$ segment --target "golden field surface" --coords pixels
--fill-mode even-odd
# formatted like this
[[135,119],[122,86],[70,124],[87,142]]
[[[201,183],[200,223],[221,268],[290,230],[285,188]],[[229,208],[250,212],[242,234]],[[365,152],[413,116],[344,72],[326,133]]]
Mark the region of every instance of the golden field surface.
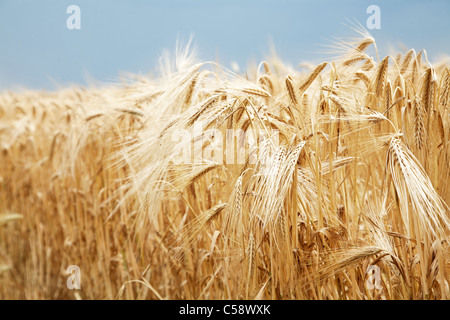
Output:
[[[430,64],[425,51],[411,51],[387,57],[370,56],[367,51],[376,49],[373,37],[365,36],[355,41],[340,44],[341,54],[333,60],[295,70],[274,57],[240,76],[213,62],[198,63],[188,49],[178,51],[174,60],[163,59],[160,76],[135,76],[113,85],[68,88],[53,92],[31,91],[0,93],[0,299],[450,299],[449,233],[450,173],[449,114],[450,72],[447,64]],[[72,265],[80,266],[81,288],[73,290],[67,287],[67,268]]]

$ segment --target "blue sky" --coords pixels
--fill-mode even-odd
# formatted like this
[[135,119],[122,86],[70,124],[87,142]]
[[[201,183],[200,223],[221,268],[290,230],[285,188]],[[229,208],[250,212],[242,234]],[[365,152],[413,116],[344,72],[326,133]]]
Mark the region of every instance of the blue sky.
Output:
[[[320,61],[330,56],[319,52],[325,51],[324,46],[337,37],[351,37],[356,34],[350,29],[348,20],[358,21],[365,26],[369,14],[365,13],[368,6],[374,4],[381,8],[381,30],[370,30],[382,54],[389,54],[391,48],[426,49],[431,60],[450,53],[450,1],[440,0],[426,1],[304,0],[132,0],[0,0],[0,90],[23,88],[54,90],[58,85],[80,84],[84,85],[89,78],[102,82],[115,82],[122,72],[145,73],[154,72],[163,49],[174,49],[177,38],[187,41],[192,33],[201,60],[217,60],[228,68],[231,61],[237,61],[242,70],[252,60],[258,62],[270,53],[270,42],[274,44],[280,56],[294,66],[303,61]],[[66,26],[67,7],[74,4],[81,8],[81,30],[68,30]]]

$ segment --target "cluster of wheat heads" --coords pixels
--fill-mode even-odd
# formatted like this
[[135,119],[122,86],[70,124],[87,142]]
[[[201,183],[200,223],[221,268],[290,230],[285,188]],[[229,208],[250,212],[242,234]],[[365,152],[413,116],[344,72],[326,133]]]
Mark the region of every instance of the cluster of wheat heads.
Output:
[[[369,36],[344,46],[347,52],[334,60],[310,67],[307,72],[296,70],[273,58],[241,77],[212,62],[196,63],[188,50],[177,53],[175,61],[163,60],[160,78],[136,77],[117,85],[94,88],[71,88],[54,92],[3,93],[0,97],[0,298],[40,299],[436,299],[450,299],[449,282],[449,174],[449,105],[450,71],[445,64],[431,66],[424,50],[376,59],[365,53],[374,47],[374,39]],[[77,264],[81,271],[81,290],[68,290],[66,267]],[[379,267],[379,277],[371,283],[373,267]]]

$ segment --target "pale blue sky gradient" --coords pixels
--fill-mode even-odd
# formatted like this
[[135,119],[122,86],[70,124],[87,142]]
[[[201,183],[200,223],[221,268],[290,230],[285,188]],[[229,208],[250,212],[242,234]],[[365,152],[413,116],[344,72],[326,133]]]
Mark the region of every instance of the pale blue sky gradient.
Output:
[[[427,1],[385,1],[345,0],[341,1],[309,0],[159,0],[0,0],[0,90],[21,88],[46,89],[56,89],[56,85],[85,84],[88,77],[104,82],[114,82],[122,72],[144,73],[155,72],[162,49],[174,49],[176,39],[187,40],[192,33],[201,60],[218,60],[228,68],[231,61],[236,61],[243,69],[251,59],[258,62],[270,53],[269,45],[272,41],[281,57],[295,66],[302,61],[320,61],[330,56],[319,52],[336,37],[350,37],[356,35],[350,29],[348,20],[358,21],[365,26],[368,15],[365,10],[373,3],[381,8],[381,30],[370,30],[383,54],[389,54],[392,47],[402,49],[401,44],[419,51],[425,48],[431,60],[450,53],[450,1],[441,0]],[[70,31],[66,28],[67,6],[75,4],[81,8],[81,30]]]

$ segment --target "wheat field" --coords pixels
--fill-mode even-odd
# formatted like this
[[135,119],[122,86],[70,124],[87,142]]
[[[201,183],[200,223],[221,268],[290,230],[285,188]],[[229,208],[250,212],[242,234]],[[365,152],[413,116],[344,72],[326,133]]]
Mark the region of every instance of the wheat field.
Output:
[[[0,101],[0,299],[400,299],[450,299],[449,231],[450,175],[449,115],[450,71],[445,62],[430,64],[425,50],[418,52],[414,50],[379,58],[374,39],[364,32],[358,40],[336,43],[339,54],[332,60],[299,68],[290,67],[277,58],[267,60],[243,74],[236,74],[214,62],[198,62],[189,46],[177,51],[174,58],[163,57],[158,76],[130,76],[116,83],[85,87],[71,87],[51,92],[38,91],[2,92]],[[81,289],[69,290],[67,268],[74,264],[81,269]]]

